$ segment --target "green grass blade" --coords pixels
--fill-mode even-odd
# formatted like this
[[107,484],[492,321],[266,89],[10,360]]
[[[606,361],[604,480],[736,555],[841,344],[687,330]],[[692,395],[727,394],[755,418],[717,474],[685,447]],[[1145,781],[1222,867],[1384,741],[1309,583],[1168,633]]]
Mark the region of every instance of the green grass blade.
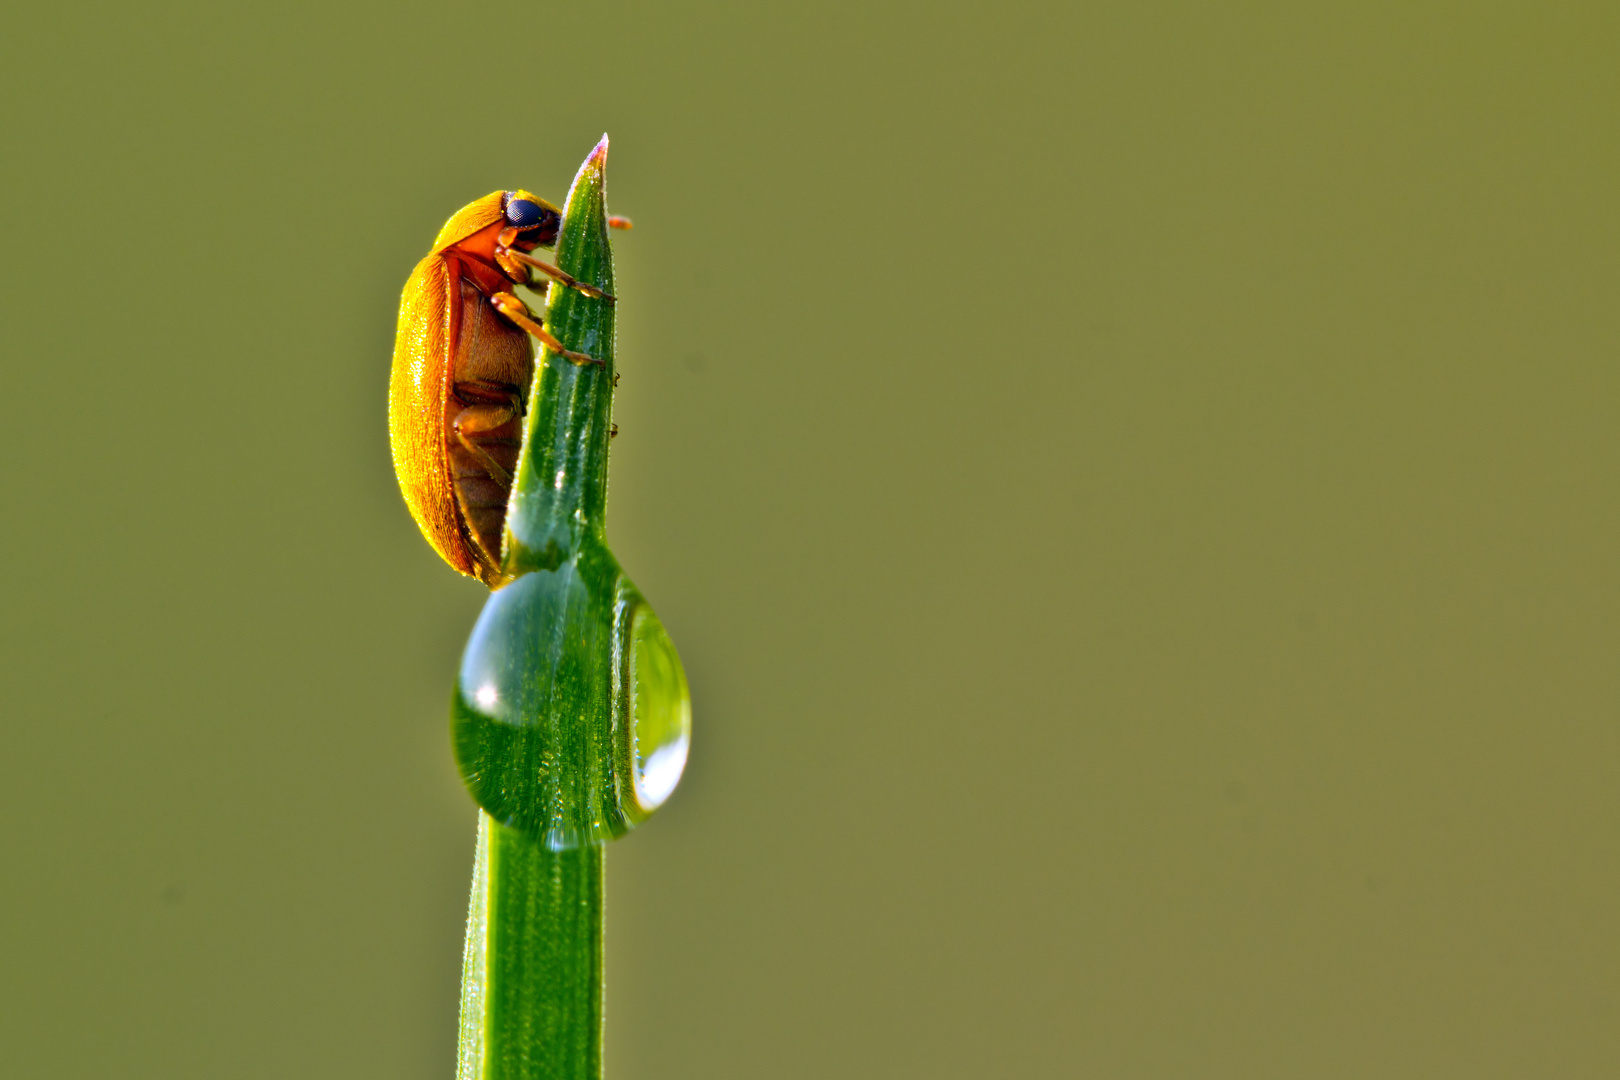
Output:
[[[545,326],[569,349],[595,358],[599,364],[579,365],[545,352],[537,369],[527,411],[522,452],[507,515],[504,569],[509,576],[554,567],[579,549],[587,534],[605,544],[605,512],[614,367],[615,304],[554,284],[550,286]],[[605,168],[608,144],[605,136],[582,165],[568,194],[556,254],[556,266],[579,280],[612,294],[614,279],[606,211]]]
[[602,1076],[604,847],[595,845],[554,852],[541,841],[499,824],[482,812],[463,975],[461,1032],[456,1080],[598,1080]]
[[[505,567],[515,580],[492,595],[470,642],[452,705],[453,736],[464,778],[482,808],[464,962],[458,1080],[598,1080],[601,1076],[604,841],[630,824],[619,808],[629,782],[624,724],[615,722],[617,643],[631,608],[605,540],[603,523],[612,386],[613,304],[553,285],[546,324],[567,348],[604,361],[584,366],[544,353],[531,390],[520,465],[508,511]],[[567,197],[556,265],[578,279],[612,292],[612,263],[606,222],[604,178],[606,137],[585,161]]]

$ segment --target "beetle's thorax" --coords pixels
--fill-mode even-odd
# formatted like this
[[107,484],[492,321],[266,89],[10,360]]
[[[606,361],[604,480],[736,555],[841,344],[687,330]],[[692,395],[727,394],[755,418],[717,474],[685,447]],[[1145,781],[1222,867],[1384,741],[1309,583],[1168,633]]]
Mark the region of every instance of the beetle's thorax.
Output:
[[463,272],[475,279],[486,292],[491,292],[509,289],[512,282],[495,261],[495,254],[499,236],[505,226],[504,221],[497,221],[460,241],[444,251],[445,256],[458,256],[463,266]]

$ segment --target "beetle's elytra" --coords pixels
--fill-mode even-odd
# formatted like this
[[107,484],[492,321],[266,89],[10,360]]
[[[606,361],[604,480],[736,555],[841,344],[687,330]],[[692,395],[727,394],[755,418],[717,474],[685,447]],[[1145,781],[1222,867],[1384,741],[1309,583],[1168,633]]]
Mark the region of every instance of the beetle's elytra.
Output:
[[574,363],[594,363],[590,357],[565,350],[512,290],[514,283],[544,291],[536,272],[593,296],[613,299],[526,253],[556,244],[562,216],[556,206],[525,191],[495,192],[460,209],[441,229],[429,254],[414,269],[403,290],[391,373],[389,418],[394,466],[408,507],[430,544],[454,568],[495,588],[508,580],[500,571],[502,530],[521,445],[523,411],[534,368],[533,336]]

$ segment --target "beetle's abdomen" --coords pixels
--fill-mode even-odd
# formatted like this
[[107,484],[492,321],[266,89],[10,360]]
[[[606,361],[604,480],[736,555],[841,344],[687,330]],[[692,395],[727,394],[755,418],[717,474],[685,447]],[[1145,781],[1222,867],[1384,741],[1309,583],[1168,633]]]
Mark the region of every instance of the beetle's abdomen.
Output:
[[450,392],[447,396],[443,428],[446,466],[477,578],[492,586],[502,583],[499,567],[506,508],[521,449],[524,404],[533,374],[533,347],[527,334],[502,318],[472,281],[464,277],[459,280],[459,310],[451,353]]

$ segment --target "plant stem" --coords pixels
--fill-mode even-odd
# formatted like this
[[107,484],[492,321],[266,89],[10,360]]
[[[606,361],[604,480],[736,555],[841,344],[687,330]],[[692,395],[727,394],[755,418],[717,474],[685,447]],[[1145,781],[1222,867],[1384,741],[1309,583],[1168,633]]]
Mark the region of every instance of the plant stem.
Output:
[[604,849],[600,844],[553,852],[543,842],[501,825],[481,812],[464,962],[458,1080],[599,1080],[602,1075]]
[[[519,465],[508,506],[503,569],[512,580],[492,593],[467,645],[452,702],[452,736],[461,775],[482,811],[464,970],[459,1079],[469,1080],[597,1080],[601,1077],[603,844],[647,819],[668,798],[685,764],[691,724],[689,693],[678,656],[662,625],[608,549],[604,526],[613,383],[613,302],[553,285],[545,323],[565,347],[598,360],[581,366],[547,352],[535,372]],[[605,137],[582,166],[566,201],[556,264],[575,278],[610,293],[614,278],[605,212]]]
[[[568,348],[596,358],[597,364],[577,365],[545,353],[531,390],[519,465],[509,503],[503,570],[509,575],[555,568],[591,540],[605,547],[605,519],[614,370],[615,305],[554,284],[548,290],[546,326]],[[567,198],[556,257],[557,266],[579,280],[611,293],[615,287],[606,211],[605,180],[606,136],[581,167]]]
[[[520,464],[508,510],[504,569],[514,580],[492,593],[469,643],[452,706],[452,734],[464,780],[482,808],[464,962],[457,1080],[601,1080],[604,842],[647,814],[632,799],[632,749],[626,719],[615,720],[615,702],[626,695],[622,640],[634,642],[638,597],[607,549],[603,527],[612,387],[613,305],[553,285],[545,323],[566,347],[603,361],[583,366],[543,353],[530,393]],[[603,174],[607,145],[605,137],[581,168],[567,199],[557,251],[558,267],[605,291],[613,285]]]

